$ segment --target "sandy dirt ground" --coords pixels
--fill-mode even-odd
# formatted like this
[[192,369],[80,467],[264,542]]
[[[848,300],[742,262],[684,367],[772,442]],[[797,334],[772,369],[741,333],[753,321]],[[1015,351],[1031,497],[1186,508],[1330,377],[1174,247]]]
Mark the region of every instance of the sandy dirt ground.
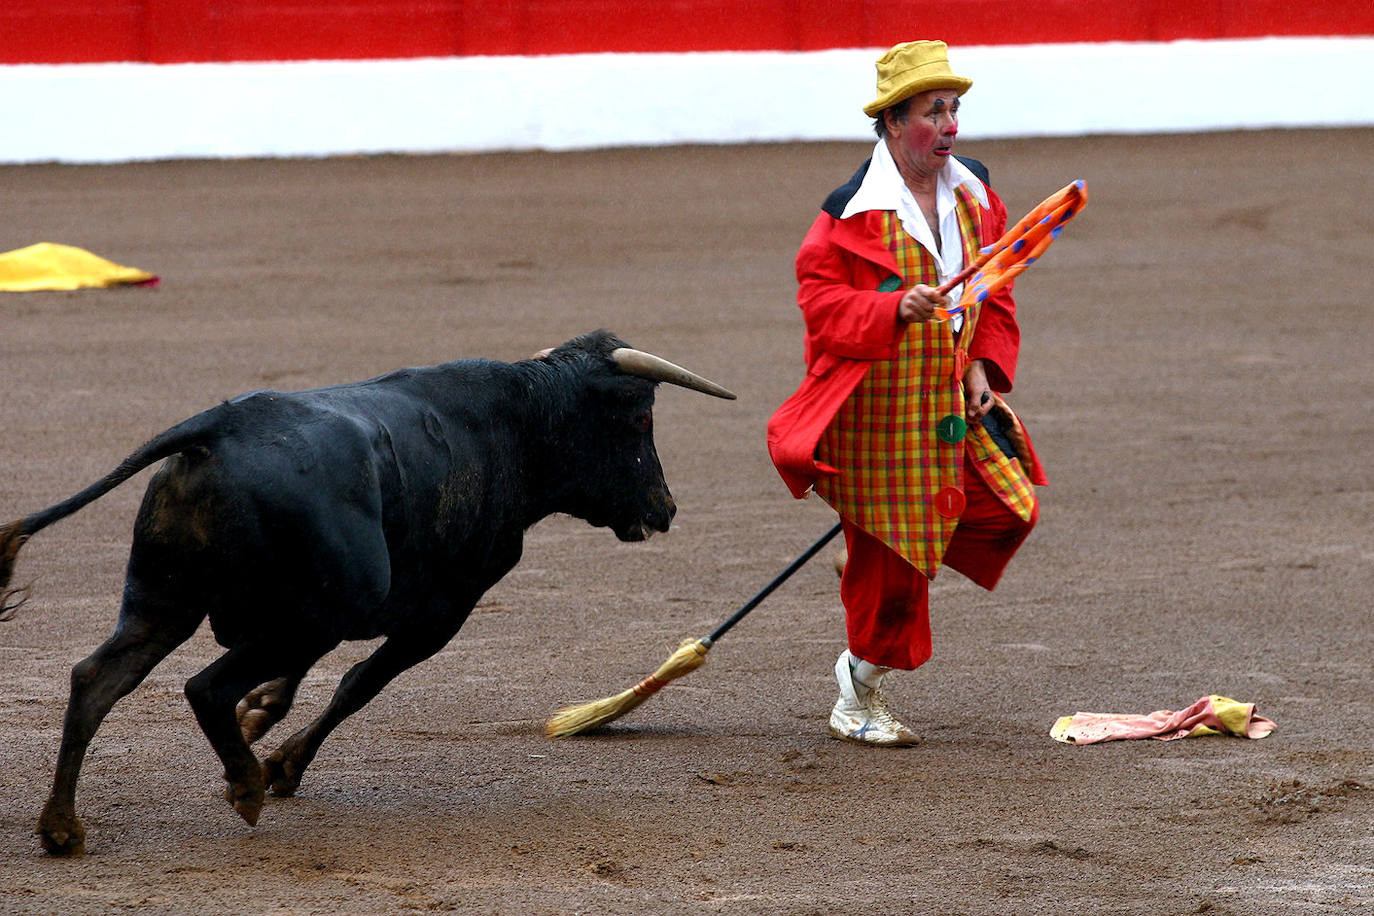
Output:
[[[326,743],[295,798],[271,799],[254,829],[224,805],[219,765],[193,721],[181,684],[219,654],[204,628],[112,712],[95,740],[78,789],[90,854],[74,860],[45,856],[32,833],[55,763],[70,669],[111,632],[143,475],[31,541],[16,576],[34,597],[0,633],[0,912],[31,914],[721,913],[796,914],[1329,914],[1374,911],[1374,630],[1374,440],[1369,197],[1374,130],[967,143],[962,150],[987,162],[1014,218],[1074,178],[1089,181],[1091,205],[1018,287],[1025,342],[1014,401],[1051,472],[1040,525],[992,594],[948,572],[933,583],[934,660],[890,682],[893,707],[925,740],[912,750],[876,751],[828,739],[825,729],[843,628],[829,552],[802,570],[712,650],[708,663],[602,733],[554,742],[541,729],[554,707],[616,693],[649,672],[684,638],[706,635],[833,523],[825,504],[789,498],[763,450],[764,421],[800,380],[800,327],[791,259],[820,202],[867,154],[863,143],[445,157],[0,167],[1,251],[47,239],[161,274],[162,288],[0,295],[0,522],[73,494],[165,426],[244,390],[307,388],[470,355],[512,360],[600,326],[737,390],[735,403],[668,388],[659,393],[657,444],[680,510],[671,532],[638,545],[561,516],[532,528],[522,564],[488,594],[447,650],[402,677]],[[1211,692],[1246,700],[1279,724],[1273,737],[1061,746],[1047,735],[1058,715],[1180,708]],[[265,751],[319,710],[343,672],[375,646],[350,643],[323,659]]]

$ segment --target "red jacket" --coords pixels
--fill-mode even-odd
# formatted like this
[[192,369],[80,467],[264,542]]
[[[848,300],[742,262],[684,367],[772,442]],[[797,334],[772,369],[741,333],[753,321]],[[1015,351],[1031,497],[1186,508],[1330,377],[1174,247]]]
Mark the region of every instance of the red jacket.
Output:
[[[818,441],[842,404],[864,377],[873,361],[893,358],[906,327],[895,315],[903,290],[884,292],[877,288],[898,273],[894,257],[883,243],[879,211],[865,211],[840,220],[846,188],[857,187],[863,168],[846,187],[835,192],[806,235],[797,254],[798,301],[806,324],[804,347],[807,374],[797,391],[774,412],[767,426],[767,442],[771,458],[794,497],[804,497],[819,476],[836,470],[816,462],[814,455]],[[991,389],[1002,394],[1012,389],[1020,341],[1011,284],[985,299],[968,355],[970,359],[983,359]],[[1000,198],[988,187],[989,208],[981,210],[982,246],[993,244],[1005,231],[1008,214]],[[1025,437],[1030,459],[1025,471],[1032,483],[1045,484],[1044,471]]]

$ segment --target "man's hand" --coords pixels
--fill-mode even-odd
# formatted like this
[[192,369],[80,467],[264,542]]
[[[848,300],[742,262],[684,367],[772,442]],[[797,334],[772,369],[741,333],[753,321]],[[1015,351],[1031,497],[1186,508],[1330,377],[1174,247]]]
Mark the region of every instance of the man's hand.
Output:
[[963,379],[967,418],[970,423],[980,421],[993,407],[993,400],[982,359],[973,359],[969,364]]
[[899,303],[897,313],[898,319],[906,323],[916,323],[929,321],[934,317],[936,307],[948,307],[951,303],[949,297],[941,294],[934,288],[924,285],[918,284],[904,294]]

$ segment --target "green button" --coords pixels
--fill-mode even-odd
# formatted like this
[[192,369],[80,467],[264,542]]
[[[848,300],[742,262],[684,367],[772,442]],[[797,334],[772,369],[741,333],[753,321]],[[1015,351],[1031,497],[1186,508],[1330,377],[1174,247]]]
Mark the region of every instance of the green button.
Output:
[[887,292],[895,291],[901,288],[902,282],[900,276],[894,275],[881,282],[878,287],[878,291]]
[[967,424],[963,418],[954,414],[950,414],[941,419],[937,425],[937,434],[942,441],[952,444],[958,443],[965,437],[967,430]]

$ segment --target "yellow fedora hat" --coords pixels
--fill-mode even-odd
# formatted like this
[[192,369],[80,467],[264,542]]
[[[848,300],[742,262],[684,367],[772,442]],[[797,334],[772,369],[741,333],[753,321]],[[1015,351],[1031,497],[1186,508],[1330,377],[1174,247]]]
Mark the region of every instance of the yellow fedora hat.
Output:
[[947,59],[947,45],[942,41],[921,40],[897,44],[876,60],[877,80],[877,98],[863,108],[869,117],[876,117],[881,111],[918,93],[934,89],[954,89],[961,95],[971,87],[973,80],[953,74]]

